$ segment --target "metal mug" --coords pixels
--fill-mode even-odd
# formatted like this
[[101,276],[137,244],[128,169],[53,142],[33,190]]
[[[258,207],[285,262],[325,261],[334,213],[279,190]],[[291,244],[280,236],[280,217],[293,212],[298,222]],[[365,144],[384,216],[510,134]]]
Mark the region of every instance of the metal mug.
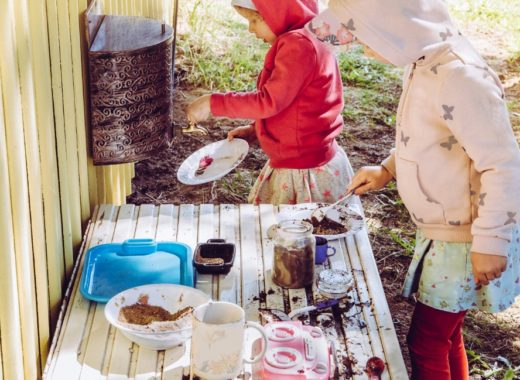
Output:
[[[255,322],[245,320],[245,312],[241,307],[235,304],[226,302],[209,302],[195,308],[193,312],[193,320],[191,350],[191,358],[192,374],[208,380],[217,380],[234,378],[242,372],[244,362],[252,364],[258,362],[264,357],[267,346],[267,337],[262,326]],[[253,359],[244,358],[245,332],[247,328],[253,328],[260,332],[263,342],[263,350]]]

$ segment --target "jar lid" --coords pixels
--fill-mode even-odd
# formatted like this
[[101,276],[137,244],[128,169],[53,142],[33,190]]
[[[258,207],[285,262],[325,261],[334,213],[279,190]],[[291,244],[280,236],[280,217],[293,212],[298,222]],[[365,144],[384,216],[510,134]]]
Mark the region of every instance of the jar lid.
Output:
[[308,233],[313,231],[313,227],[311,223],[301,220],[287,220],[279,223],[278,226],[278,232],[283,231],[284,233],[303,234]]
[[327,269],[320,272],[317,279],[317,287],[319,292],[323,295],[329,298],[341,298],[347,296],[353,285],[353,280],[352,275],[348,272],[344,270],[338,269]]

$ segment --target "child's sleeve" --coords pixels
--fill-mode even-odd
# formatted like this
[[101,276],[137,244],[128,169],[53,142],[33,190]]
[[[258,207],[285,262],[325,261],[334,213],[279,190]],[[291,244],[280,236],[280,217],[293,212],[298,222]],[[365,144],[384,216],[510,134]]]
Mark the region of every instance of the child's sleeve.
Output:
[[481,174],[480,202],[478,215],[472,225],[473,242],[471,251],[488,254],[506,255],[513,228],[520,220],[520,152],[512,130],[502,88],[496,75],[493,71],[467,65],[454,70],[444,81],[439,96],[439,118],[445,120],[454,137],[472,160],[475,170]]
[[303,86],[311,81],[317,69],[317,60],[316,51],[312,43],[304,36],[297,34],[291,34],[278,43],[273,69],[268,79],[257,91],[249,92],[232,92],[221,94],[213,94],[210,101],[211,113],[215,116],[223,116],[233,118],[264,119],[275,115],[290,105],[294,100]]

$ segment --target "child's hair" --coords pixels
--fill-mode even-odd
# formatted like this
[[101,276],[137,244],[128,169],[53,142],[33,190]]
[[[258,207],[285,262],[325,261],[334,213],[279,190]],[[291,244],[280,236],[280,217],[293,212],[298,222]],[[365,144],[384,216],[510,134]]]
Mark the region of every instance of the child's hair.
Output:
[[262,16],[256,11],[251,9],[235,5],[234,7],[240,15],[247,19],[248,20],[263,20]]

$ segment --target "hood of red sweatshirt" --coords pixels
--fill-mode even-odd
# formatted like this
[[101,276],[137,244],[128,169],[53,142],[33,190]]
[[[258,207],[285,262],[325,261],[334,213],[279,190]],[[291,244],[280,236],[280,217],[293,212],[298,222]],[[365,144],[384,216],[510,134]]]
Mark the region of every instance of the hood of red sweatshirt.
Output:
[[301,28],[308,22],[318,14],[318,7],[317,0],[252,0],[259,13],[275,35],[279,36],[289,31]]

